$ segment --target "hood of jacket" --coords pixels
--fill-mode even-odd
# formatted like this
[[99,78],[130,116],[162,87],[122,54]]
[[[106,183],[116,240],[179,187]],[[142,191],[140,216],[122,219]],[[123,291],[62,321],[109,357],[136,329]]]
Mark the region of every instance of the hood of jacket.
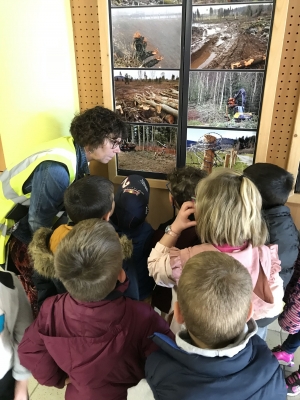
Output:
[[[32,241],[29,245],[28,250],[29,255],[33,262],[34,269],[43,277],[52,279],[57,278],[55,273],[54,264],[54,255],[50,249],[50,240],[56,240],[57,232],[52,230],[48,228],[40,228],[34,233]],[[119,238],[122,247],[123,259],[127,259],[130,258],[133,250],[132,241],[128,239],[125,235],[124,235]]]
[[[201,392],[201,398],[215,398],[215,394],[221,400],[272,399],[282,400],[286,399],[286,388],[281,369],[277,361],[263,340],[256,335],[256,323],[251,319],[248,324],[248,329],[237,339],[236,343],[227,348],[215,350],[200,349],[192,345],[185,334],[177,335],[176,343],[163,335],[157,333],[153,337],[154,342],[160,347],[160,351],[152,354],[148,358],[146,364],[146,378],[154,394],[155,399],[162,399],[171,398],[175,400],[190,399],[197,399]],[[248,379],[251,375],[256,379]],[[240,382],[248,382],[241,386]]]

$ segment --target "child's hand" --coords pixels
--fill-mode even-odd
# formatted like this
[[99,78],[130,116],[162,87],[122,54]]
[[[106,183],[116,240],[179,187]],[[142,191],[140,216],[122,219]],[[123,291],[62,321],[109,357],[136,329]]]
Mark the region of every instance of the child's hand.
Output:
[[16,381],[15,384],[15,391],[14,400],[28,400],[28,381],[26,380],[22,381]]
[[172,225],[172,229],[175,233],[180,234],[184,230],[191,227],[196,225],[196,221],[192,221],[188,218],[191,214],[195,213],[195,206],[194,202],[190,201],[188,201],[183,203],[181,207],[175,220]]
[[65,381],[65,385],[68,385],[70,382],[70,378],[68,377]]

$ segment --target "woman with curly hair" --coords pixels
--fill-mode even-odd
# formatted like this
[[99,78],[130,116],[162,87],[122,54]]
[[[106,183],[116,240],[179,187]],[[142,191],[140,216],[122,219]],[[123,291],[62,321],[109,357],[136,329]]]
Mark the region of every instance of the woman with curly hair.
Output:
[[29,298],[35,315],[37,310],[36,292],[31,279],[33,269],[27,253],[27,248],[34,232],[41,227],[52,227],[57,213],[63,208],[63,196],[66,189],[71,183],[89,173],[88,163],[93,160],[106,164],[120,151],[120,144],[127,135],[127,126],[113,111],[97,106],[73,117],[70,128],[71,136],[63,137],[41,144],[17,160],[4,171],[0,177],[0,264],[6,264],[6,268],[18,274]]

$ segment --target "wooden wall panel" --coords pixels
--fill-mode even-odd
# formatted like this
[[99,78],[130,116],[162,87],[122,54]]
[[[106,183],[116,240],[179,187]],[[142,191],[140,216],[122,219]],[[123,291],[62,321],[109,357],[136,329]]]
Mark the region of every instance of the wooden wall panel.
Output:
[[98,6],[97,0],[70,0],[72,16],[74,41],[76,60],[78,87],[81,111],[82,110],[103,104],[103,95],[102,74],[101,63],[100,40],[100,36]]

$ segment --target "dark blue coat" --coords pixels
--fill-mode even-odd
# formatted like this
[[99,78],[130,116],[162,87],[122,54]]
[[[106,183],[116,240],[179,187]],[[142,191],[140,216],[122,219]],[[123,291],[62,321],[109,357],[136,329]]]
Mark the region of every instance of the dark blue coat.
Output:
[[299,246],[299,241],[298,232],[290,213],[290,209],[286,206],[278,206],[262,211],[268,227],[269,233],[269,243],[274,244],[278,244],[278,255],[281,262],[281,269],[280,276],[284,282],[284,287],[285,289],[290,280],[294,270],[294,265],[298,256]]
[[146,378],[156,400],[266,400],[286,400],[287,392],[283,374],[277,360],[272,354],[263,340],[256,335],[251,337],[245,348],[233,357],[206,357],[196,354],[187,353],[177,346],[175,342],[161,334],[154,334],[153,339],[159,346],[161,350],[150,355],[146,363]]

